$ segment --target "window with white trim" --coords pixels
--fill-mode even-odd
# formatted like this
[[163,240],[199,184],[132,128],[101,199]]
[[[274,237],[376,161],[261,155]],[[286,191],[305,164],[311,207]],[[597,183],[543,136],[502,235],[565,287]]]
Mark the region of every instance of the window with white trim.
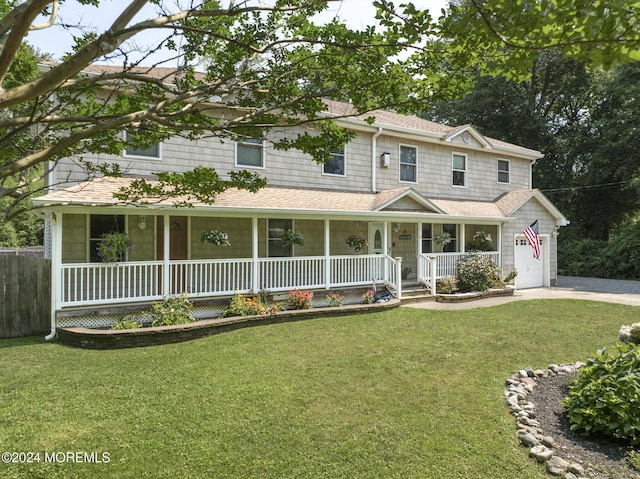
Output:
[[156,143],[145,146],[136,145],[131,135],[127,132],[125,132],[125,137],[127,144],[124,151],[124,156],[137,157],[151,159],[160,159],[161,150],[160,143]]
[[259,139],[245,139],[236,142],[236,166],[243,166],[259,168],[264,168],[263,140]]
[[400,145],[400,182],[408,182],[417,183],[417,148],[412,146]]
[[502,183],[506,184],[510,183],[510,164],[509,160],[497,159],[497,179],[498,183]]
[[323,165],[323,174],[327,175],[344,176],[346,175],[345,162],[346,155],[345,154],[345,147],[341,148],[342,149],[327,152],[332,156],[326,160]]
[[462,154],[454,153],[452,157],[452,186],[467,187],[467,156]]

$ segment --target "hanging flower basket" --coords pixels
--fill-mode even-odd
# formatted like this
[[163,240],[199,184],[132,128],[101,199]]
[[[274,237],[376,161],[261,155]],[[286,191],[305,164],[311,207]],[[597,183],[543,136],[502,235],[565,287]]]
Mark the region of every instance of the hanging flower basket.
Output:
[[435,243],[441,247],[443,247],[448,244],[452,241],[451,235],[449,233],[445,232],[435,234],[433,239]]
[[304,237],[301,233],[295,232],[291,230],[285,230],[282,236],[283,245],[288,246],[294,245],[303,246],[304,244]]
[[359,235],[355,234],[348,237],[346,242],[349,248],[353,249],[357,254],[362,253],[363,249],[367,246],[367,240]]
[[231,244],[227,233],[216,230],[208,230],[203,232],[201,238],[201,242],[213,244],[219,246],[230,246]]
[[112,232],[103,234],[97,246],[97,253],[103,262],[120,262],[125,260],[126,254],[131,252],[132,244],[130,237],[126,233]]

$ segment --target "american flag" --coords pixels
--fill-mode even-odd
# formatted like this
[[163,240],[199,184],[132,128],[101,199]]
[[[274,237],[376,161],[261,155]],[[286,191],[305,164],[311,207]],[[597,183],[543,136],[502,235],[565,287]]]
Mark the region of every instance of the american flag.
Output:
[[536,220],[526,229],[525,229],[523,233],[527,240],[534,250],[533,253],[534,258],[539,259],[540,257],[540,248],[539,225],[538,220]]

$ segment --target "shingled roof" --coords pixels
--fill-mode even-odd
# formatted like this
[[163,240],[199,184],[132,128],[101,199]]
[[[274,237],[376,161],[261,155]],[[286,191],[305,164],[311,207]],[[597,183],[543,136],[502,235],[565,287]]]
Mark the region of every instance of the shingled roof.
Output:
[[[313,214],[332,213],[352,214],[381,213],[387,212],[395,214],[399,211],[410,214],[436,216],[444,215],[458,217],[499,220],[508,218],[513,211],[508,205],[519,207],[518,201],[535,193],[538,190],[526,190],[526,194],[519,192],[502,196],[495,202],[445,199],[432,199],[424,197],[410,187],[382,191],[378,193],[348,192],[320,189],[294,188],[268,186],[255,193],[233,188],[225,191],[216,197],[214,205],[210,205],[194,201],[189,201],[195,209],[210,211],[263,211]],[[81,206],[109,207],[114,206],[137,206],[123,204],[114,198],[112,194],[129,185],[133,178],[121,178],[101,177],[59,190],[33,200],[35,204],[42,207]],[[152,200],[145,206],[151,209],[173,209],[176,202],[187,198]],[[408,199],[415,204],[415,208],[408,210],[394,210],[394,203]]]

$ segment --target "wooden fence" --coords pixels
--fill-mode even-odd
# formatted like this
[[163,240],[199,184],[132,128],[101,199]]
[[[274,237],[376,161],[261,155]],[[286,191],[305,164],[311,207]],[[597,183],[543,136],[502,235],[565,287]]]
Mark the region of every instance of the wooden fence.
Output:
[[0,339],[38,335],[49,332],[50,328],[51,294],[51,261],[43,258],[20,256],[8,256],[0,255]]

